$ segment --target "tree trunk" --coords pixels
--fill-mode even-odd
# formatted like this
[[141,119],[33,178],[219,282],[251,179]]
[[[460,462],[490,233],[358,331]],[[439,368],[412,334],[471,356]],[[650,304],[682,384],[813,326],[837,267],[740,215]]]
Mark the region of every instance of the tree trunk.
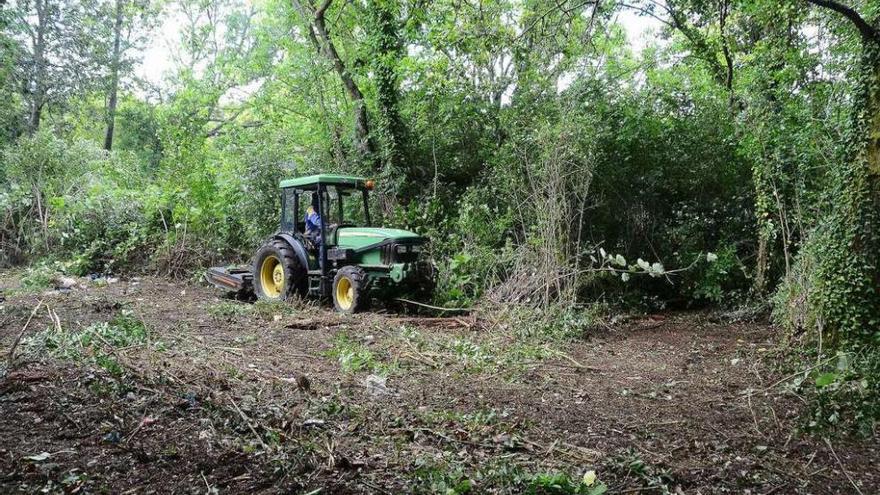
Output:
[[767,273],[769,269],[769,236],[765,233],[765,229],[760,227],[758,237],[758,244],[756,257],[755,274],[752,290],[755,297],[759,299],[766,295],[767,283]]
[[382,186],[379,192],[385,213],[390,213],[397,203],[406,204],[418,194],[415,178],[415,169],[403,159],[407,143],[407,132],[399,113],[399,86],[397,68],[402,55],[402,44],[398,33],[397,8],[396,3],[383,0],[368,0],[366,4],[366,27],[368,34],[370,67],[375,84],[377,111],[373,122],[374,142],[376,146],[376,158],[378,170],[382,179]]
[[31,104],[31,108],[28,119],[28,134],[31,135],[35,134],[39,128],[41,119],[43,103],[42,102],[43,97],[36,94],[33,95],[34,100]]
[[809,248],[817,257],[818,267],[814,276],[815,298],[811,298],[811,309],[818,315],[822,340],[833,346],[865,344],[869,346],[876,346],[876,330],[880,324],[880,264],[877,257],[880,252],[880,36],[866,34],[865,25],[856,24],[862,33],[863,41],[861,68],[858,81],[859,91],[854,100],[853,159],[833,171],[834,188],[831,192],[835,201],[832,209]]
[[120,46],[123,16],[122,7],[123,0],[116,0],[115,13],[113,56],[111,63],[111,78],[108,97],[106,130],[104,144],[104,150],[111,151],[113,142],[116,110],[117,106],[117,95],[119,80],[119,69],[121,53]]
[[31,94],[27,130],[29,135],[35,134],[39,127],[43,108],[46,102],[47,91],[46,87],[45,33],[48,23],[45,0],[36,0],[35,5],[37,16],[37,23],[33,51],[33,60],[34,66],[31,78],[29,90]]
[[[370,127],[366,105],[363,94],[339,55],[326,26],[325,17],[326,12],[333,0],[325,0],[321,6],[314,10],[307,34],[318,52],[329,60],[342,83],[354,106],[354,124],[356,141],[355,145],[362,159],[371,162],[375,160],[373,145],[370,138]],[[294,7],[304,15],[308,12],[299,0],[292,0]]]
[[[872,267],[871,279],[876,298],[875,302],[880,303],[880,295],[877,290],[880,286],[880,262],[877,257],[880,253],[880,40],[874,40],[870,49],[866,49],[869,66],[870,79],[866,81],[869,93],[865,119],[869,120],[866,125],[865,136],[867,143],[864,162],[862,164],[865,183],[864,188],[865,197],[861,199],[860,204],[855,205],[861,228],[857,245],[870,260]],[[876,310],[880,316],[880,306]]]
[[880,251],[880,40],[864,38],[863,43],[862,68],[860,77],[861,95],[855,100],[857,116],[855,139],[861,141],[857,146],[857,155],[839,171],[835,171],[836,187],[834,194],[836,201],[829,223],[829,240],[819,246],[820,259],[820,308],[830,334],[826,337],[831,343],[876,342],[875,332],[880,324],[880,263],[877,258]]

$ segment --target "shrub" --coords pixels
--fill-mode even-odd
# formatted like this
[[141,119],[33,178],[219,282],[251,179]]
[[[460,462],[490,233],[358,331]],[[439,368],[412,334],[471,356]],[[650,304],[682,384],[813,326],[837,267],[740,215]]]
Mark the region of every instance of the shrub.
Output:
[[28,338],[23,342],[23,346],[29,353],[41,356],[45,353],[55,358],[77,361],[85,360],[93,362],[117,375],[123,371],[113,355],[113,349],[121,348],[146,342],[147,332],[143,323],[128,310],[123,310],[108,322],[95,323],[79,331],[61,327],[51,327]]

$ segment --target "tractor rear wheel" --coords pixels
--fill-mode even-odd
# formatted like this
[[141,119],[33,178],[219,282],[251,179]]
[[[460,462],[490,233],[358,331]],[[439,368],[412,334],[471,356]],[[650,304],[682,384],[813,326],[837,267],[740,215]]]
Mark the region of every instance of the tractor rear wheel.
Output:
[[358,312],[368,308],[370,300],[367,285],[367,274],[362,268],[354,266],[345,266],[338,271],[334,278],[332,294],[335,309],[340,312],[349,314]]
[[293,295],[305,297],[308,286],[306,270],[300,264],[292,248],[284,241],[275,239],[268,242],[259,249],[254,257],[253,278],[254,292],[258,298],[266,300],[286,300]]

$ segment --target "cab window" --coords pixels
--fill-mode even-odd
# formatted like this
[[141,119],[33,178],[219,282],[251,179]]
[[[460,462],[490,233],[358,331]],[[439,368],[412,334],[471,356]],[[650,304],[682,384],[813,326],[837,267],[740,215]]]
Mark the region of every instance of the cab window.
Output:
[[363,191],[358,189],[333,186],[328,186],[326,195],[327,199],[328,225],[337,225],[346,224],[359,226],[363,226],[367,224],[367,218],[364,206]]
[[294,218],[295,210],[294,208],[295,204],[295,196],[293,188],[286,188],[282,190],[282,207],[281,230],[289,232],[294,230],[298,220]]
[[305,228],[305,219],[312,204],[312,200],[313,196],[317,195],[317,191],[312,191],[300,190],[299,192],[298,207],[297,230],[303,232]]

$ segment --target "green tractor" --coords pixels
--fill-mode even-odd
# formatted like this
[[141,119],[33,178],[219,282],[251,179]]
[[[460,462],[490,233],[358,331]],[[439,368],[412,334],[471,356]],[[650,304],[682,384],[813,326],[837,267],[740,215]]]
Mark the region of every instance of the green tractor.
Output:
[[282,301],[294,296],[332,299],[337,312],[352,313],[368,309],[373,298],[388,300],[400,294],[410,294],[418,298],[428,296],[433,286],[433,268],[421,255],[428,239],[406,230],[371,227],[368,196],[374,182],[360,177],[322,174],[280,181],[282,203],[280,229],[257,250],[251,267],[213,267],[205,274],[208,281],[219,288],[244,294],[253,293],[260,299]]

